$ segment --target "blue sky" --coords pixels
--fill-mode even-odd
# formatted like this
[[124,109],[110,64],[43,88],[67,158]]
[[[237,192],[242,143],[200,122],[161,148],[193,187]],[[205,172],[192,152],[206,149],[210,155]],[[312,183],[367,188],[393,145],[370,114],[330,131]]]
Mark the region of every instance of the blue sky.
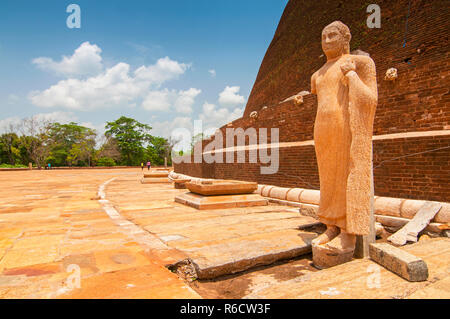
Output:
[[[264,55],[276,29],[287,0],[246,0],[206,1],[202,0],[166,1],[155,0],[139,1],[72,1],[52,0],[38,1],[2,0],[0,6],[0,128],[21,118],[36,115],[61,121],[73,120],[101,130],[105,122],[113,120],[122,115],[133,117],[154,127],[154,134],[168,135],[173,128],[181,126],[189,128],[193,120],[202,119],[205,126],[217,127],[241,115]],[[73,2],[81,7],[81,29],[68,29],[66,8]]]

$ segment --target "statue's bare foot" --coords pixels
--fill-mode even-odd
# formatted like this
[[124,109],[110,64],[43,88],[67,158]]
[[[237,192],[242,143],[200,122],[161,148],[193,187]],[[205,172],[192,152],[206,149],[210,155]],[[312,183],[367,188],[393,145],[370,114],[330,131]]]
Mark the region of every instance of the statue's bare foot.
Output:
[[334,226],[327,226],[327,230],[322,234],[316,238],[312,240],[311,244],[314,245],[319,245],[324,244],[329,242],[338,235],[340,231],[338,227]]
[[350,234],[343,231],[341,231],[339,235],[329,242],[325,244],[325,247],[337,253],[343,253],[352,251],[355,249],[356,239],[356,235]]

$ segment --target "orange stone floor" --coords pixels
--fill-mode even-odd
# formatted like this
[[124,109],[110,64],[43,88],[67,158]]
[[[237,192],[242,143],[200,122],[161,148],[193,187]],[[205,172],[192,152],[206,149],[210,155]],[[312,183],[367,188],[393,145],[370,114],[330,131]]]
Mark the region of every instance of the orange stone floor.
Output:
[[0,183],[2,190],[0,197],[0,298],[200,298],[200,296],[164,266],[167,261],[161,257],[153,255],[146,244],[137,242],[135,237],[124,231],[105,212],[97,199],[97,192],[100,185],[113,177],[128,177],[135,180],[136,192],[141,186],[138,180],[141,174],[140,169],[81,169],[79,170],[56,170],[0,172]]
[[[0,195],[0,298],[268,298],[450,298],[450,238],[438,238],[404,247],[426,261],[430,271],[429,281],[420,283],[410,283],[369,260],[357,260],[323,271],[318,271],[311,267],[310,254],[295,259],[204,282],[198,280],[188,284],[166,267],[190,256],[212,264],[240,258],[254,258],[254,251],[266,249],[269,256],[273,250],[284,248],[276,245],[287,245],[290,250],[310,236],[297,228],[300,224],[308,224],[311,219],[300,216],[296,208],[276,205],[218,210],[198,210],[174,202],[174,196],[187,191],[174,188],[172,184],[141,184],[142,171],[138,169],[80,169],[0,172],[0,183],[3,191]],[[368,289],[368,284],[376,274],[380,275],[380,285]]]

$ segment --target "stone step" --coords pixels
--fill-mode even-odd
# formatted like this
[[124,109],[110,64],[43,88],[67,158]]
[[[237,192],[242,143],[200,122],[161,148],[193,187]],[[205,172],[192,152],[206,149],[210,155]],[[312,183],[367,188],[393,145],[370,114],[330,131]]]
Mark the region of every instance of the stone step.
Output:
[[175,197],[175,202],[177,202],[200,210],[213,209],[220,209],[240,207],[259,206],[268,206],[268,201],[258,194],[250,194],[228,195],[206,196],[189,192],[187,193],[181,194]]
[[243,271],[261,265],[268,265],[280,260],[293,258],[302,255],[307,254],[311,252],[311,240],[317,236],[316,233],[309,232],[296,229],[286,229],[277,231],[257,234],[249,236],[244,236],[230,239],[221,243],[186,249],[181,249],[189,258],[193,265],[198,279],[210,279]]

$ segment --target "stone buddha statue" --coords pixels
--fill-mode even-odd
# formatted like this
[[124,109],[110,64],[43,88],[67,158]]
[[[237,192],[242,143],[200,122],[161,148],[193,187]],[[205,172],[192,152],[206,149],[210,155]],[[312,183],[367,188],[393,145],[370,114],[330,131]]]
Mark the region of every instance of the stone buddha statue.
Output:
[[311,93],[317,95],[318,106],[314,129],[314,141],[320,181],[320,201],[318,214],[320,221],[327,225],[327,230],[312,242],[314,263],[320,268],[326,268],[352,259],[355,248],[356,235],[368,235],[370,231],[371,216],[373,208],[372,141],[373,124],[377,102],[377,88],[375,64],[371,58],[367,56],[350,54],[350,42],[351,36],[349,28],[340,21],[335,21],[324,28],[322,32],[322,48],[328,61],[311,77]]

